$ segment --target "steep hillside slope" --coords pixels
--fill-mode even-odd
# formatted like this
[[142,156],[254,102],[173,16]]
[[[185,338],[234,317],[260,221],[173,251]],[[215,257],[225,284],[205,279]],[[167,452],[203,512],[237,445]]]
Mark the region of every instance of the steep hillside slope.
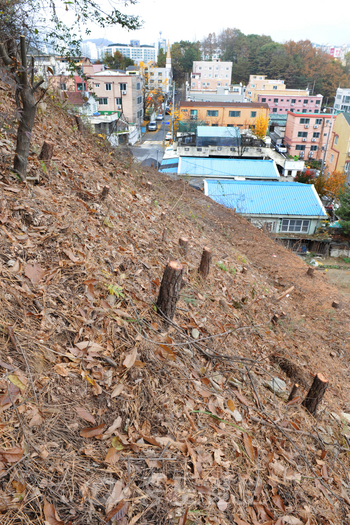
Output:
[[[102,523],[155,524],[341,524],[350,523],[350,494],[349,305],[319,272],[309,278],[305,263],[242,219],[181,182],[141,167],[86,133],[82,137],[75,128],[74,119],[50,101],[45,115],[38,118],[33,135],[30,171],[40,174],[40,184],[21,184],[9,170],[15,136],[3,124],[0,139],[1,168],[0,183],[0,390],[0,511],[2,524],[53,524],[93,525]],[[166,325],[154,309],[165,265],[170,259],[183,262],[185,279],[174,320]],[[301,404],[317,372],[326,375],[330,385],[314,419]],[[204,245],[213,251],[211,271],[205,282],[197,275]],[[51,167],[43,167],[37,157],[44,139],[56,143]],[[1,114],[14,112],[14,101],[9,93],[0,90]],[[300,396],[286,404],[293,383],[300,383]],[[190,246],[186,258],[178,245],[179,237],[188,237]],[[109,185],[107,198],[100,197],[104,186]],[[340,309],[331,308],[334,299],[342,305]]]

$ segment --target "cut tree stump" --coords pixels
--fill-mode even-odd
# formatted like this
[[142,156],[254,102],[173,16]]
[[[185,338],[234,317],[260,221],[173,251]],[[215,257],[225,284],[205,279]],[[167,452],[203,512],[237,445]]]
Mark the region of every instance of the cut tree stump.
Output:
[[210,248],[204,246],[203,250],[200,265],[198,271],[202,278],[206,279],[208,275],[210,270],[210,266],[212,255]]
[[182,254],[186,257],[188,252],[188,248],[189,242],[187,238],[180,238],[179,241],[179,246],[180,244]]
[[102,191],[100,195],[100,199],[103,200],[105,200],[109,193],[110,188],[107,184],[106,186],[104,186]]
[[332,306],[333,308],[338,309],[340,308],[340,303],[337,301],[333,301]]
[[165,269],[160,287],[159,294],[156,305],[157,307],[158,313],[167,319],[172,320],[174,316],[176,308],[176,304],[178,300],[183,280],[183,267],[180,262],[170,261],[167,265]]
[[294,399],[299,396],[299,386],[301,386],[297,383],[295,384],[294,384],[290,394],[287,401],[288,402],[292,401]]
[[328,387],[328,380],[323,374],[319,373],[315,375],[315,376],[312,384],[307,395],[302,404],[310,413],[310,414],[315,415],[317,408],[323,397]]
[[54,142],[44,141],[39,157],[39,159],[45,161],[50,161],[52,158],[53,154]]
[[168,231],[167,228],[164,228],[162,235],[162,242],[166,242],[167,240],[167,235]]
[[77,125],[78,131],[83,134],[83,122],[80,116],[76,114],[75,116],[75,120]]
[[313,277],[314,275],[315,269],[311,267],[309,267],[306,273],[309,276]]
[[272,318],[271,319],[272,324],[277,325],[279,319],[279,315],[278,314],[274,314]]

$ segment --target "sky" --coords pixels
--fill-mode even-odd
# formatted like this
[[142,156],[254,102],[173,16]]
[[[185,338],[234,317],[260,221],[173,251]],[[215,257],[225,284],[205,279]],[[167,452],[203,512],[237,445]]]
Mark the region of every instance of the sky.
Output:
[[[227,27],[240,29],[245,34],[263,34],[271,36],[273,40],[282,43],[289,40],[304,40],[308,39],[315,43],[337,45],[350,44],[350,0],[339,0],[334,4],[325,0],[310,2],[303,0],[293,0],[290,4],[276,0],[249,0],[249,2],[234,2],[234,0],[222,0],[218,2],[206,0],[176,0],[172,2],[165,0],[138,0],[137,5],[125,7],[121,1],[117,9],[126,14],[137,14],[144,21],[143,28],[138,31],[128,31],[115,27],[103,29],[91,26],[92,33],[89,38],[97,38],[104,37],[116,43],[129,43],[130,39],[138,39],[143,44],[152,44],[158,40],[160,31],[162,31],[162,37],[172,42],[183,40],[201,40],[211,32],[219,33]],[[109,5],[106,0],[102,0],[101,4]]]

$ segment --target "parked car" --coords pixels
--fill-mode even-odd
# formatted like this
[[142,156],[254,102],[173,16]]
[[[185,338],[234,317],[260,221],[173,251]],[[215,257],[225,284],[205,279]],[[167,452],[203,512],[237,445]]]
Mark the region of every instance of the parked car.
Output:
[[164,117],[163,114],[158,114],[156,118],[156,120],[160,121],[163,120]]
[[147,126],[149,131],[157,131],[157,122],[155,121],[150,121]]
[[172,140],[172,134],[169,130],[166,134],[165,139],[165,140],[169,141]]

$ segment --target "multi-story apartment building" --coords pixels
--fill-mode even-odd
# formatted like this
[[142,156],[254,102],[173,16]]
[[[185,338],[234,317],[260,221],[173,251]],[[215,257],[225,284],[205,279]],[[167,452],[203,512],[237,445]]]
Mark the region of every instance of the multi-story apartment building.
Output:
[[312,158],[316,160],[323,160],[330,145],[332,129],[334,124],[334,117],[330,114],[310,114],[304,115],[299,113],[287,112],[287,119],[284,142],[287,147],[289,155],[305,159]]
[[334,104],[334,109],[339,111],[343,111],[350,112],[350,88],[338,88],[336,94],[336,96]]
[[275,95],[283,95],[279,92],[284,92],[283,94],[289,95],[295,97],[306,96],[310,95],[308,90],[302,90],[286,89],[286,84],[285,86],[284,80],[279,80],[267,79],[265,75],[250,75],[249,82],[246,88],[246,99],[251,102],[257,102],[259,94],[271,98]]
[[188,91],[188,87],[186,82],[186,100],[202,102],[208,101],[215,102],[245,102],[244,87],[241,85],[231,85],[226,87],[224,86],[219,86],[216,91],[212,90],[208,91],[207,90],[195,91]]
[[215,90],[222,85],[226,87],[230,86],[232,77],[232,62],[222,62],[218,60],[206,61],[193,61],[193,70],[191,76],[191,82],[190,87],[191,91],[211,90]]
[[118,71],[111,70],[108,70],[97,73],[90,77],[91,91],[98,97],[98,110],[100,114],[105,115],[116,113],[122,113],[129,123],[140,124],[143,119],[143,106],[142,83],[140,76],[126,74]]
[[141,63],[139,62],[147,63],[151,61],[156,62],[157,52],[155,45],[141,45],[139,40],[131,40],[129,44],[120,44],[122,43],[111,44],[102,48],[101,53],[101,59],[106,55],[113,56],[116,51],[119,51],[122,55],[131,59],[136,63]]
[[268,95],[259,93],[257,96],[257,102],[268,103],[270,113],[286,114],[288,111],[304,113],[320,113],[322,104],[323,97],[322,95],[312,96],[307,96],[303,95],[297,96],[279,92],[272,95]]
[[327,151],[326,164],[329,172],[337,171],[344,172],[347,176],[348,184],[350,181],[350,112],[343,112],[336,115],[329,147]]
[[180,101],[180,111],[182,119],[195,120],[205,122],[212,126],[217,126],[238,127],[244,129],[254,129],[256,119],[261,112],[267,119],[269,114],[269,109],[267,103],[248,103],[202,102]]

